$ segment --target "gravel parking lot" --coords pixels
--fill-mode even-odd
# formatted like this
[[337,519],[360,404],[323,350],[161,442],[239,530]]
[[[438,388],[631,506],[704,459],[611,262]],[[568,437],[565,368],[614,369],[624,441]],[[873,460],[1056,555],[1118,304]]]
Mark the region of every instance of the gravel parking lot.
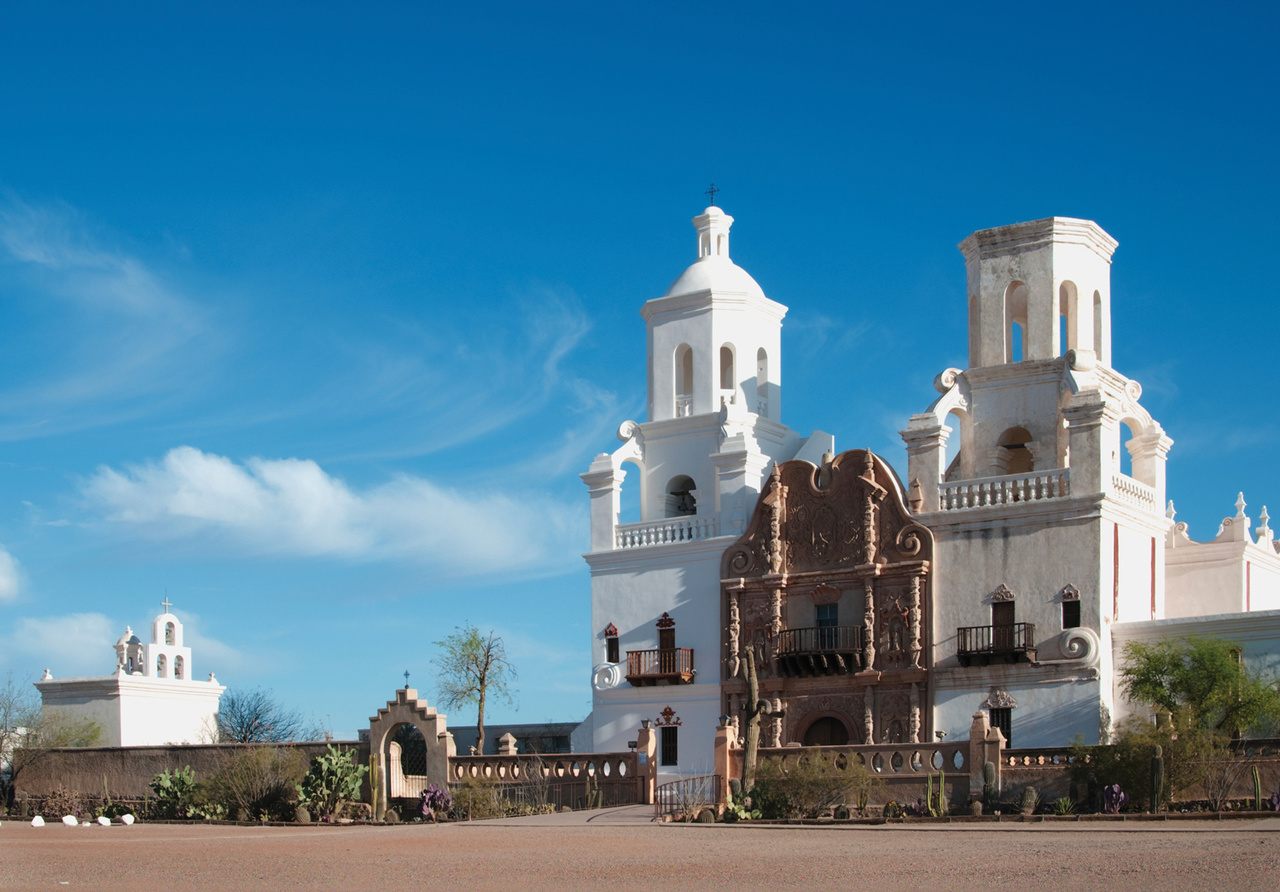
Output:
[[249,827],[146,824],[72,829],[55,823],[39,829],[11,821],[0,826],[0,889],[226,890],[231,889],[515,889],[600,888],[619,889],[784,887],[886,889],[1274,890],[1280,876],[1280,818],[1253,821],[1108,824],[938,825],[910,827],[765,827],[650,824],[644,809],[512,821],[446,825]]

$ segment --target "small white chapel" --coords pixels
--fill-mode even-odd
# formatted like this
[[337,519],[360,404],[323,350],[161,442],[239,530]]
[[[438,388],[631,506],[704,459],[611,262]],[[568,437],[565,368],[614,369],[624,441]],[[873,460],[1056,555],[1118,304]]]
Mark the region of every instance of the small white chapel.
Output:
[[226,688],[218,683],[212,671],[204,681],[193,679],[192,649],[183,643],[183,624],[170,610],[171,605],[166,597],[162,612],[152,621],[150,643],[143,643],[129,626],[114,645],[115,669],[112,675],[56,679],[48,668],[41,680],[35,683],[46,715],[74,720],[90,720],[102,727],[102,746],[145,746],[215,742],[219,699]]

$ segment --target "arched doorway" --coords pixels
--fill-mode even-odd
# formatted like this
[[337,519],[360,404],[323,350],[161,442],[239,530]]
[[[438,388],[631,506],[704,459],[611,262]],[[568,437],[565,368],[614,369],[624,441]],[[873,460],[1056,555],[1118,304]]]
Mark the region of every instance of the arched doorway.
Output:
[[843,722],[832,716],[826,716],[817,719],[809,725],[805,732],[802,742],[804,746],[839,746],[848,745],[850,741],[849,730]]

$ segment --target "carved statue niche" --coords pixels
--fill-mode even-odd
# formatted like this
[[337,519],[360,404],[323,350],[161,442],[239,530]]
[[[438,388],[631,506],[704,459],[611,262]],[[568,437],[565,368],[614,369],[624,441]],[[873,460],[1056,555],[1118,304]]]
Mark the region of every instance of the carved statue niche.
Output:
[[903,669],[908,663],[908,649],[910,642],[910,623],[909,612],[901,606],[900,601],[895,597],[891,603],[883,612],[880,628],[881,657],[886,669]]

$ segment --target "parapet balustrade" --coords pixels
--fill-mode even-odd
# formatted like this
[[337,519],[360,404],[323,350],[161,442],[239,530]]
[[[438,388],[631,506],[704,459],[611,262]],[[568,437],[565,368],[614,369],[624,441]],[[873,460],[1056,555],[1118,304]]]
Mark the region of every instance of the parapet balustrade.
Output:
[[620,549],[653,546],[713,538],[718,535],[718,525],[715,517],[690,515],[660,520],[618,525],[615,530],[615,547]]
[[448,761],[449,784],[459,796],[458,787],[471,779],[496,784],[498,792],[506,801],[538,806],[547,805],[576,808],[627,805],[645,801],[642,790],[644,779],[636,752],[616,753],[546,755],[532,754],[510,755],[456,756]]
[[1153,512],[1159,510],[1157,505],[1155,489],[1129,476],[1117,472],[1112,474],[1110,495],[1118,501],[1145,511]]
[[1069,469],[1054,469],[1039,472],[946,482],[939,486],[939,507],[941,511],[962,510],[991,506],[1040,501],[1061,498],[1070,495]]
[[855,762],[860,762],[886,782],[897,781],[922,784],[927,774],[942,771],[950,775],[967,774],[969,741],[961,740],[954,743],[921,743],[802,747],[761,748],[758,755],[761,761],[782,761],[784,769],[802,758],[823,758],[837,771],[844,771]]

